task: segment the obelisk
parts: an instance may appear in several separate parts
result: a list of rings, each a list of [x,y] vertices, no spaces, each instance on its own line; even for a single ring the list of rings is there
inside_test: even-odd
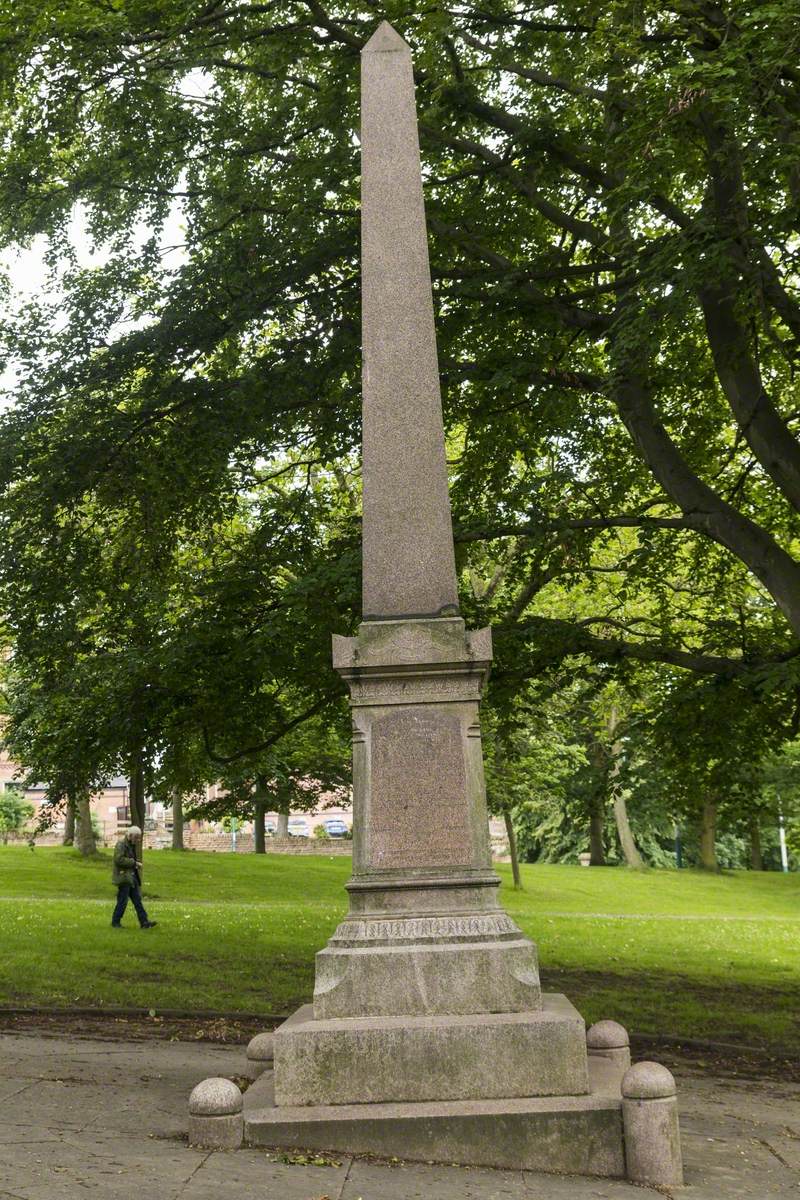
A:
[[[390,25],[383,23],[362,54],[362,185],[363,505],[363,619],[429,617],[459,613],[425,219],[410,48]]]
[[[384,22],[362,52],[363,428],[363,618],[355,638],[334,637],[334,666],[349,685],[353,727],[354,835],[349,914],[317,956],[315,998],[274,1031],[274,1071],[265,1070],[244,1096],[243,1133],[249,1144],[618,1177],[629,1167],[637,1182],[673,1183],[681,1178],[674,1087],[668,1072],[645,1063],[622,1076],[628,1061],[627,1033],[612,1021],[593,1026],[590,1057],[583,1020],[564,995],[541,994],[535,949],[500,907],[490,857],[478,704],[491,660],[491,631],[466,632],[458,605],[410,49],[396,32]]]
[[[500,907],[491,862],[478,707],[491,659],[491,631],[467,632],[459,611],[410,47],[384,22],[362,52],[363,486],[363,619],[355,638],[334,637],[334,666],[349,685],[353,724],[354,836],[349,915],[317,957],[313,1015],[307,1011],[279,1031],[275,1043],[275,1094],[278,1105],[343,1104],[384,1101],[578,1094],[588,1091],[584,1023],[566,1001],[542,1003],[535,948]]]

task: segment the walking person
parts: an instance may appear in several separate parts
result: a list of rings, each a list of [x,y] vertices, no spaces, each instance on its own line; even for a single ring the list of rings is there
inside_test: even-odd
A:
[[[111,923],[112,927],[119,929],[129,898],[132,902],[142,929],[150,929],[158,923],[149,919],[141,899],[141,881],[140,870],[142,865],[137,856],[142,837],[142,830],[137,826],[131,825],[114,849],[112,881],[117,887],[117,900]]]

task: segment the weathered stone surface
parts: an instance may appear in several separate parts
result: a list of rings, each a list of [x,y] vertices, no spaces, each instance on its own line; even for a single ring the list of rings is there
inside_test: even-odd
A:
[[[571,1097],[467,1100],[412,1103],[405,1102],[305,1107],[275,1107],[272,1075],[266,1071],[245,1096],[245,1138],[249,1145],[296,1147],[435,1162],[621,1177],[625,1171],[619,1094],[607,1079],[608,1065],[599,1059],[593,1066],[593,1088],[589,1095]]]
[[[587,1031],[587,1047],[590,1055],[604,1058],[614,1065],[620,1084],[631,1063],[628,1032],[618,1022],[603,1020],[592,1025]]]
[[[245,1072],[249,1079],[255,1079],[267,1067],[272,1067],[273,1059],[273,1032],[263,1032],[254,1036],[248,1044],[246,1051],[246,1060]]]
[[[661,1099],[676,1096],[676,1086],[674,1078],[668,1068],[658,1063],[645,1060],[633,1065],[626,1074],[622,1086],[622,1096],[634,1099]]]
[[[317,955],[314,1012],[316,1019],[372,1016],[531,1012],[541,1007],[541,993],[535,952],[531,943],[518,932],[513,939],[499,936],[487,942],[442,939],[440,943],[421,944],[398,941],[385,945],[365,943],[351,947],[330,944]]]
[[[615,1021],[603,1020],[593,1024],[587,1031],[587,1046],[590,1050],[597,1051],[605,1049],[617,1049],[629,1047],[629,1035],[623,1026]]]
[[[331,1155],[339,1167],[288,1163],[257,1149],[214,1153],[190,1148],[182,1141],[187,1129],[187,1097],[197,1080],[216,1074],[235,1075],[241,1071],[242,1046],[194,1042],[107,1040],[13,1032],[3,1031],[0,1071],[0,1179],[11,1192],[35,1200],[120,1200],[122,1179],[135,1179],[138,1196],[189,1200],[306,1200],[326,1194],[344,1200],[499,1200],[510,1191],[510,1200],[659,1200],[656,1194],[617,1180],[514,1172],[511,1160],[505,1173],[420,1164],[352,1163],[345,1149]],[[686,1200],[784,1200],[797,1195],[800,1142],[789,1133],[797,1128],[800,1085],[777,1078],[723,1078],[695,1068],[676,1076],[680,1095],[680,1117],[686,1189],[673,1194]],[[244,1094],[245,1112],[265,1105],[261,1080]],[[502,1101],[474,1105],[494,1121]],[[120,1077],[135,1079],[136,1087],[120,1090]],[[590,1058],[590,1077],[595,1084],[595,1060]],[[583,1150],[569,1168],[578,1170]]]
[[[349,685],[353,717],[353,877],[349,884],[352,917],[317,957],[314,1009],[318,1020],[538,1010],[541,1000],[535,947],[515,927],[491,930],[489,917],[501,918],[491,861],[479,721],[479,701],[492,657],[491,630],[468,632],[457,612],[457,594],[410,49],[397,33],[384,22],[362,53],[363,476],[363,619],[356,638],[333,637],[333,665]],[[487,918],[480,932],[465,934],[447,923]],[[409,933],[416,918],[429,922],[425,933]]]
[[[282,1105],[339,1104],[584,1094],[589,1090],[584,1021],[564,996],[549,995],[538,1012],[440,1016],[391,1017],[314,1020],[312,1006],[305,1006],[275,1032],[276,1103]]]
[[[357,639],[334,639],[334,661],[353,691],[354,808],[353,877],[350,883],[352,921],[345,922],[317,958],[314,1010],[318,1019],[380,1015],[533,1011],[541,1005],[536,949],[501,911],[496,898],[497,879],[491,868],[477,700],[492,650],[489,630],[468,636],[460,617],[362,623]],[[411,932],[417,919],[427,922],[430,933]]]
[[[247,1057],[254,1060],[272,1060],[274,1055],[274,1035],[272,1031],[265,1031],[254,1036],[247,1045]]]
[[[668,1069],[659,1064],[651,1062],[640,1062],[629,1068],[622,1081],[622,1104],[627,1170],[628,1178],[635,1182],[666,1188],[684,1184],[675,1081]]]
[[[365,617],[435,614],[458,606],[433,313],[410,49],[398,34],[384,22],[363,51],[361,80],[362,212],[363,448],[363,610]]]
[[[242,1113],[223,1116],[209,1116],[189,1115],[188,1139],[190,1146],[213,1150],[236,1150],[242,1145],[244,1125]]]
[[[473,851],[466,793],[466,774],[460,717],[440,707],[417,705],[383,714],[371,723],[371,761],[372,783],[369,835],[372,861],[375,867],[388,869],[470,865]]]
[[[242,1108],[242,1094],[237,1085],[227,1078],[219,1077],[212,1077],[202,1081],[195,1086],[189,1098],[189,1112],[194,1115],[209,1116],[221,1116],[240,1112]]]

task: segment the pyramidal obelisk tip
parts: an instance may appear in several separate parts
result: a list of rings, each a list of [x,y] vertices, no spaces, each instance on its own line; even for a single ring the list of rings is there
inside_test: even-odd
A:
[[[410,53],[410,48],[408,44],[388,21],[384,20],[363,48],[362,53],[391,52],[401,51]]]

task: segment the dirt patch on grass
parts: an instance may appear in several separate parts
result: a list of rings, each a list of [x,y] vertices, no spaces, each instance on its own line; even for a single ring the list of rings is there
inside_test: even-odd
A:
[[[651,1058],[679,1071],[739,1078],[769,1078],[800,1082],[800,1060],[794,1039],[790,1036],[788,1045],[779,1044],[743,1027],[724,1028],[721,1016],[714,1021],[713,1033],[699,1029],[690,1036],[671,1031],[667,1020],[657,1021],[664,996],[671,993],[704,1008],[707,1013],[722,1013],[726,1007],[744,1012],[765,1013],[779,1008],[796,1011],[796,990],[792,987],[757,987],[719,982],[704,984],[693,979],[653,972],[630,975],[566,968],[548,968],[541,971],[544,990],[565,993],[581,1012],[590,1000],[605,995],[612,1006],[609,1012],[598,1014],[613,1016],[613,1003],[621,997],[630,997],[643,1025],[647,1023],[648,1007],[652,1009],[649,1032],[637,1032],[635,1018],[627,1023],[621,1015],[616,1016],[629,1028],[633,1060]],[[651,1032],[654,1022],[658,1032]]]
[[[255,1034],[273,1028],[276,1023],[275,1019],[229,1015],[188,1017],[168,1017],[141,1015],[124,1016],[100,1011],[93,1013],[60,1010],[47,1012],[0,1012],[0,1032],[35,1032],[43,1035],[97,1038],[115,1041],[149,1041],[154,1040],[211,1042],[225,1044],[246,1044]]]
[[[226,1014],[189,1017],[150,1016],[145,1014],[129,1015],[84,1011],[0,1012],[0,1032],[37,1033],[44,1036],[96,1038],[128,1042],[160,1040],[206,1042],[244,1046],[255,1034],[275,1027],[280,1021],[279,1017]],[[633,1060],[655,1059],[681,1075],[692,1074],[741,1079],[770,1079],[800,1083],[800,1063],[796,1055],[774,1048],[744,1047],[667,1035],[633,1034],[631,1038]]]

